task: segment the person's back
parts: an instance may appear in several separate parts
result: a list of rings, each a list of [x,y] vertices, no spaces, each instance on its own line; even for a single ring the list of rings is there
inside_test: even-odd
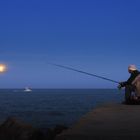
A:
[[[140,99],[140,74],[139,74],[132,83],[132,85],[136,86],[135,87],[135,89],[136,97]]]

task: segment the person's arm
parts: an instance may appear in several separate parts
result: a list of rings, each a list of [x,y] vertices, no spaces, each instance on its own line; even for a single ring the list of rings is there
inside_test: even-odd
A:
[[[127,81],[121,82],[119,83],[121,87],[125,87],[127,85],[131,85],[136,76],[137,75],[132,74],[131,75]]]
[[[128,83],[127,81],[123,81],[125,82],[120,82],[119,84],[120,88],[123,87],[124,87],[129,84]]]

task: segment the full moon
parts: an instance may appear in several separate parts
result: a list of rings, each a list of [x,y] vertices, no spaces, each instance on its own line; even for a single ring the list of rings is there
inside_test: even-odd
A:
[[[2,73],[6,71],[6,65],[4,64],[0,64],[0,73]]]

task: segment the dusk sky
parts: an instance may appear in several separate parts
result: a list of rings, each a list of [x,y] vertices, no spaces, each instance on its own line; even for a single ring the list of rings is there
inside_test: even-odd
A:
[[[55,0],[51,1],[47,0],[0,0],[0,63],[4,63],[9,67],[6,73],[0,75],[0,88],[23,88],[27,86],[34,88],[116,88],[117,84],[112,82],[82,74],[80,73],[64,69],[50,65],[46,62],[50,62],[71,67],[77,69],[109,78],[118,81],[128,80],[129,74],[127,70],[129,64],[135,64],[139,70],[140,68],[140,0],[69,0]]]

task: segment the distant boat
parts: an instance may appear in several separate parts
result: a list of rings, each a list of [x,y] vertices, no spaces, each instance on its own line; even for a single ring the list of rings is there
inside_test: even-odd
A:
[[[31,92],[32,91],[29,87],[25,87],[24,92]]]

